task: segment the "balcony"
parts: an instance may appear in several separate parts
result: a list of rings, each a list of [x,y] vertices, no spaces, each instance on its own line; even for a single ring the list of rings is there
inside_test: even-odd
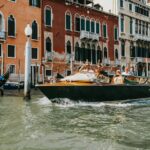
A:
[[[103,64],[107,65],[110,64],[110,59],[108,58],[104,58],[103,60]]]
[[[0,40],[4,41],[6,38],[6,33],[4,31],[0,31]]]
[[[117,59],[114,61],[115,65],[120,65],[121,64],[120,60]]]
[[[82,40],[86,40],[99,41],[99,34],[89,32],[85,31],[81,31],[80,34],[80,39]]]

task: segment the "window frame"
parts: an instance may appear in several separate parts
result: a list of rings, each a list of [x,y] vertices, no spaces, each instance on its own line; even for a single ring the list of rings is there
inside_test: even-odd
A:
[[[72,16],[70,11],[66,11],[65,16],[65,30],[68,31],[72,31]],[[70,16],[70,29],[67,29],[67,15]]]
[[[15,60],[16,56],[16,45],[8,44],[7,47],[7,58],[14,58]],[[14,57],[9,57],[8,54],[8,47],[10,46],[14,46]]]
[[[31,50],[36,49],[37,51],[37,58],[33,58],[32,55],[32,50],[31,53],[31,59],[34,60],[38,60],[39,58],[39,48],[33,47],[32,46]]]
[[[52,24],[53,20],[53,14],[51,6],[47,5],[46,5],[44,9],[44,23],[45,27],[52,27],[53,26],[53,22]],[[46,10],[49,10],[50,12],[50,24],[47,24],[46,19]]]

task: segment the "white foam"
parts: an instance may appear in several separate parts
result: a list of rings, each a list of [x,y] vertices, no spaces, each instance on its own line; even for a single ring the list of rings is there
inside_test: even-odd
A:
[[[53,103],[46,97],[45,97],[38,99],[39,100],[35,103],[38,103],[40,105],[48,105]]]

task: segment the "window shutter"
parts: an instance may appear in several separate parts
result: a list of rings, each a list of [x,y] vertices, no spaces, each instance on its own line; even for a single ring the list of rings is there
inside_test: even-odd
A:
[[[40,7],[41,0],[37,0],[37,7],[41,8]]]
[[[29,5],[32,6],[32,0],[29,0]]]
[[[46,10],[46,25],[51,26],[51,10],[47,9]]]
[[[69,30],[71,29],[71,24],[70,21],[71,23],[70,15],[66,15],[66,29]]]

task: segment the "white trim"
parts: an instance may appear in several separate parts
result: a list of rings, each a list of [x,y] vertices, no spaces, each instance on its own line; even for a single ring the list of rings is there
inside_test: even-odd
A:
[[[7,58],[14,58],[15,60],[16,56],[16,45],[8,44],[7,45]],[[8,46],[14,46],[14,57],[8,57]]]

